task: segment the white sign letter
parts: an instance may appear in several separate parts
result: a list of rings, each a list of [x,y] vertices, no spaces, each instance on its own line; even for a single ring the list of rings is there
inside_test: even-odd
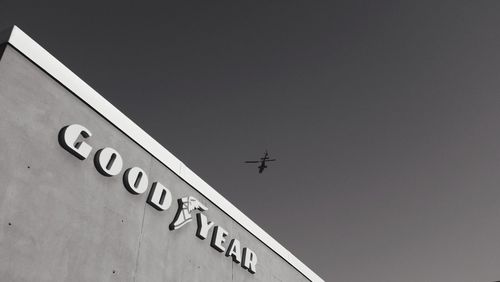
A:
[[[58,138],[60,145],[65,149],[76,157],[82,160],[86,159],[89,155],[92,149],[92,147],[83,141],[77,143],[77,139],[81,136],[85,138],[92,136],[91,132],[86,128],[80,125],[76,124],[72,124],[64,127],[60,130]]]
[[[219,226],[215,226],[214,229],[211,241],[211,246],[220,252],[224,252],[225,250],[225,248],[221,245],[225,242],[225,238],[228,234],[229,233]]]
[[[245,247],[244,249],[243,247],[243,257],[242,266],[244,269],[248,269],[248,271],[252,273],[252,274],[256,272],[257,257],[255,253],[251,250],[250,249]]]
[[[197,216],[197,220],[198,226],[196,234],[197,237],[203,240],[207,238],[209,230],[214,226],[214,222],[208,222],[208,221],[207,217],[200,213],[198,213]]]
[[[95,165],[98,171],[105,176],[114,176],[120,173],[122,169],[123,165],[123,161],[119,153],[115,149],[108,147],[101,149],[96,153],[94,160]]]
[[[147,190],[148,186],[148,179],[147,175],[141,168],[137,167],[133,167],[126,170],[124,174],[123,181],[124,179],[124,185],[129,192],[133,194],[141,194],[145,192]]]
[[[160,211],[164,211],[168,209],[170,207],[172,200],[172,196],[170,191],[164,186],[160,183],[158,182],[154,182],[149,194],[147,202],[151,205],[156,209]]]
[[[239,263],[241,262],[241,255],[240,242],[236,239],[232,239],[228,247],[226,254],[227,257],[232,256],[234,262]]]

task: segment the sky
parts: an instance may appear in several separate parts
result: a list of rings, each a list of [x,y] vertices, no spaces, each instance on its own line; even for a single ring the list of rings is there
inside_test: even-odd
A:
[[[141,127],[326,281],[359,282],[491,282],[500,279],[500,2],[492,1],[86,1],[0,1],[0,30],[14,24],[18,26]],[[255,165],[243,162],[261,157],[266,148],[276,160],[260,175]]]

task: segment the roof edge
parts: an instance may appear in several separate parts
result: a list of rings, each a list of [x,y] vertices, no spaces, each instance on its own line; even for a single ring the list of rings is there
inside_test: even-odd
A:
[[[7,43],[11,45],[64,86],[111,123],[148,152],[196,190],[203,195],[227,214],[301,273],[312,282],[325,282],[320,277],[237,208],[197,175],[165,148],[120,111],[80,78],[15,25],[8,29],[0,32],[0,44]]]

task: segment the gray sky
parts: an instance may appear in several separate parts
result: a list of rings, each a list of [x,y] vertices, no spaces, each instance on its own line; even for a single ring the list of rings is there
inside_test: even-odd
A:
[[[373,1],[168,1],[0,1],[0,29],[16,24],[151,135],[327,281],[426,282],[492,282],[500,277],[500,2],[460,1],[413,1],[408,3]],[[259,158],[266,148],[279,160],[260,176],[255,165],[243,164],[244,160]]]

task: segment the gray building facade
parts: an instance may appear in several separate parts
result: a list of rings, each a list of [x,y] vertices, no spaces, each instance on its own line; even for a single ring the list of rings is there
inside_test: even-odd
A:
[[[0,273],[3,281],[289,281],[324,281],[318,276],[141,129],[17,27],[13,27],[0,35],[0,180]]]

